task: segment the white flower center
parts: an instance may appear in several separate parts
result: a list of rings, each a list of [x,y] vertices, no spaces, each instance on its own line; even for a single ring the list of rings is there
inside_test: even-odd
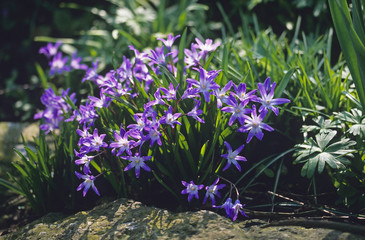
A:
[[[62,69],[62,68],[64,65],[62,61],[60,60],[55,60],[57,61],[53,61],[52,65],[54,69]]]

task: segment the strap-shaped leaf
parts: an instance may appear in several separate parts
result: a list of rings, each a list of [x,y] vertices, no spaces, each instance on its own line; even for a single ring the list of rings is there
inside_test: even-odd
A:
[[[207,140],[203,145],[201,148],[199,158],[198,166],[198,170],[199,172],[201,165],[202,167],[203,162],[207,161],[207,158],[205,153],[209,143],[209,140]]]
[[[10,182],[4,179],[0,178],[0,185],[1,185],[5,187],[18,194],[25,196],[25,193],[19,188]]]
[[[330,0],[329,3],[331,13],[334,25],[340,45],[349,68],[356,87],[357,92],[363,109],[365,105],[365,48],[362,41],[357,33],[354,28],[354,24],[351,19],[350,12],[346,0]],[[360,31],[358,25],[356,30]],[[356,11],[361,10],[359,9],[354,11],[356,16]],[[357,24],[358,20],[354,21]],[[355,16],[356,20],[358,18]]]
[[[179,81],[180,87],[184,89],[185,89],[186,83],[185,79],[184,78],[185,65],[184,60],[184,51],[186,44],[187,32],[187,28],[185,28],[180,40],[178,56],[177,73],[177,78]]]

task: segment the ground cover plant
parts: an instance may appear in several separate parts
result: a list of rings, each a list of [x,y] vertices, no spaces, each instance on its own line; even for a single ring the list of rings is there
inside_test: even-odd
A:
[[[76,190],[83,190],[83,197],[91,188],[97,195],[101,195],[96,187],[97,177],[106,176],[118,196],[141,195],[147,199],[149,191],[161,194],[166,190],[182,205],[182,198],[179,193],[188,195],[188,203],[194,197],[199,199],[199,190],[206,188],[204,203],[210,197],[213,207],[217,207],[215,197],[220,197],[219,190],[227,184],[218,184],[222,179],[231,185],[229,196],[221,207],[225,209],[227,216],[235,220],[239,211],[243,214],[238,191],[232,197],[234,184],[224,174],[225,170],[241,169],[240,161],[248,161],[240,154],[246,144],[237,145],[234,151],[229,142],[237,141],[249,143],[254,136],[261,141],[265,131],[275,130],[263,121],[269,111],[279,114],[278,105],[291,102],[284,98],[274,98],[275,83],[268,78],[262,83],[257,84],[258,89],[246,89],[246,84],[228,80],[223,71],[214,65],[213,56],[218,53],[219,44],[209,39],[202,41],[197,38],[190,48],[185,48],[186,31],[177,50],[172,44],[179,36],[170,35],[165,39],[158,39],[164,44],[147,52],[140,52],[130,45],[135,54],[134,62],[126,57],[120,67],[109,71],[104,76],[97,74],[97,62],[93,62],[93,67],[87,69],[83,81],[90,81],[98,87],[92,91],[97,95],[91,95],[76,107],[75,95],[64,91],[60,97],[50,87],[41,98],[46,109],[35,116],[46,121],[39,127],[47,133],[58,128],[61,121],[70,122],[78,122],[79,127],[76,131],[80,137],[73,157],[76,165],[80,165],[82,170],[74,173],[83,181]],[[67,64],[67,59],[52,50],[59,48],[59,43],[46,45],[40,52],[48,56],[52,55],[50,74],[58,74],[83,67],[79,62]],[[248,133],[245,141],[236,132]],[[236,198],[234,205],[231,198]],[[227,54],[223,48],[222,54]]]

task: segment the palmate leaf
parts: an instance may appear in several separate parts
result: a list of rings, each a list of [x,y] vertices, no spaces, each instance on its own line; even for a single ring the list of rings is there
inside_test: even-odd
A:
[[[356,136],[365,136],[365,118],[363,115],[361,110],[357,109],[351,109],[351,112],[346,112],[346,111],[339,113],[335,113],[335,118],[339,119],[341,121],[354,124],[349,128],[348,132],[353,135]]]
[[[339,113],[334,113],[336,119],[338,119],[344,122],[357,123],[361,123],[363,118],[362,111],[358,109],[354,108],[355,109],[351,109],[351,112],[344,111]]]
[[[341,128],[341,122],[338,120],[333,121],[330,119],[326,119],[322,116],[319,116],[319,117],[313,120],[317,125],[303,125],[301,129],[302,132],[310,132],[315,131],[324,132],[328,132],[332,131],[331,129],[337,128]]]
[[[315,137],[319,147],[322,149],[320,150],[324,150],[324,149],[333,138],[336,134],[338,132],[334,131],[329,131],[331,132],[323,132],[316,135]]]
[[[359,135],[360,136],[365,136],[365,121],[363,121],[363,122],[359,124],[354,124],[353,127],[352,125],[348,131],[350,133],[355,136]]]
[[[299,150],[293,155],[297,157],[293,164],[304,163],[302,168],[301,175],[310,178],[312,178],[315,173],[315,169],[320,175],[324,169],[326,164],[333,169],[344,169],[351,162],[346,158],[353,157],[352,152],[356,151],[349,148],[357,143],[356,142],[346,138],[343,138],[338,141],[331,144],[330,143],[336,135],[337,131],[331,131],[329,132],[321,132],[315,136],[316,140],[315,142],[311,137],[306,143],[295,145]]]

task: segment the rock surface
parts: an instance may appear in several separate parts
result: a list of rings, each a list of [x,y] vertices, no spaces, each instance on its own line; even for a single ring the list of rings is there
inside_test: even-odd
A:
[[[357,235],[331,229],[317,228],[306,228],[298,226],[290,226],[264,227],[265,222],[258,220],[250,220],[239,222],[232,222],[231,220],[210,211],[203,210],[196,212],[173,213],[166,210],[146,206],[138,202],[125,199],[120,199],[113,202],[95,207],[94,209],[86,212],[80,212],[72,216],[64,217],[60,214],[49,214],[42,218],[20,229],[15,233],[0,236],[0,240],[7,239],[96,239],[198,239],[276,239],[344,239],[348,240],[355,239],[365,239],[365,238]]]
[[[39,123],[22,123],[4,122],[0,122],[0,177],[7,179],[7,172],[14,173],[14,168],[10,163],[18,158],[18,156],[13,149],[16,148],[21,151],[24,149],[22,142],[22,134],[26,142],[33,142],[33,137],[37,137],[39,134]]]

